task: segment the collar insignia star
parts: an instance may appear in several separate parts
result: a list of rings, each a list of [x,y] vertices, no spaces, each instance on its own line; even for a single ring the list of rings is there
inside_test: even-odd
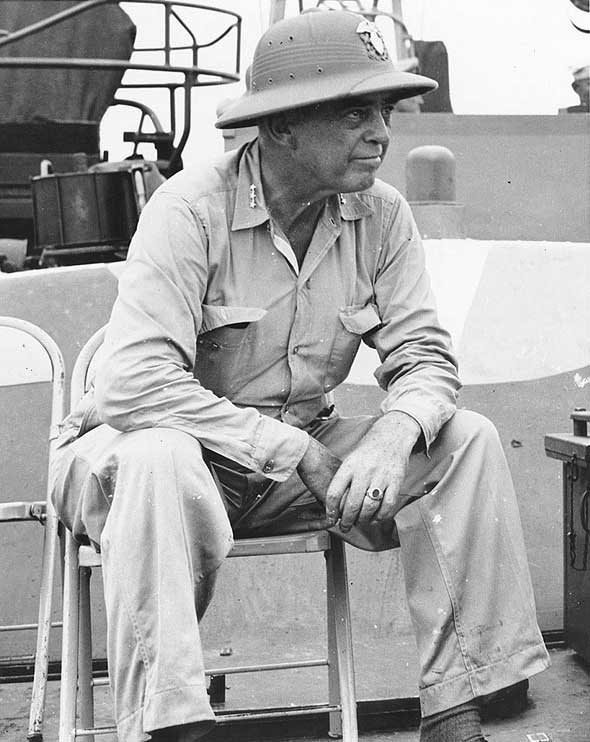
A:
[[[356,30],[366,47],[370,58],[384,61],[389,59],[389,54],[382,35],[380,31],[374,22],[363,20],[359,24]]]

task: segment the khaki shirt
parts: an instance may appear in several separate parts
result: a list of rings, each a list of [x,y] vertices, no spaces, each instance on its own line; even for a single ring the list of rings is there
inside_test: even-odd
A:
[[[95,397],[99,419],[122,431],[151,427],[173,427],[194,436],[201,444],[275,480],[283,481],[292,473],[306,449],[309,435],[302,429],[326,406],[326,395],[346,378],[361,340],[377,350],[381,362],[374,375],[387,394],[381,409],[403,411],[419,421],[427,446],[454,412],[459,382],[448,335],[438,324],[421,242],[407,203],[394,188],[379,181],[368,191],[328,199],[300,270],[289,245],[271,224],[261,184],[257,141],[225,156],[208,170],[180,172],[160,187],[143,210],[122,277],[97,372]]]

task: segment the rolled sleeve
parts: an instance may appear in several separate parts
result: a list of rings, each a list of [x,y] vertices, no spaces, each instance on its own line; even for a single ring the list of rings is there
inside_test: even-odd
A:
[[[390,222],[386,229],[375,281],[375,297],[382,324],[369,340],[379,353],[381,364],[375,373],[378,382],[388,393],[381,406],[382,412],[401,411],[413,417],[421,427],[427,448],[436,437],[442,425],[450,419],[456,410],[457,393],[461,385],[458,377],[457,364],[452,351],[450,335],[439,324],[435,302],[426,270],[423,246],[407,202],[400,196],[393,206]]]
[[[196,438],[201,444],[277,481],[288,478],[299,462],[308,444],[308,433],[264,416],[253,407],[240,407],[206,389],[193,374],[196,356],[197,338],[202,322],[201,304],[208,284],[207,236],[191,204],[176,195],[164,192],[156,193],[144,210],[129,251],[128,261],[120,281],[119,292],[108,327],[95,382],[95,398],[100,419],[118,430],[127,431],[143,428],[166,427],[181,430]]]

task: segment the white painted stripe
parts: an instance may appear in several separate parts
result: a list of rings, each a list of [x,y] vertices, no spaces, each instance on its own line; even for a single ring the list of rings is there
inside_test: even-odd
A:
[[[584,378],[590,376],[590,291],[590,243],[578,243],[497,241],[492,245],[485,268],[483,280],[472,307],[458,350],[461,378],[468,385],[528,381],[571,372],[572,388],[575,383],[574,375],[577,371]]]
[[[465,323],[477,291],[488,255],[493,243],[487,241],[443,239],[445,240],[424,240],[427,268],[431,278],[433,291],[436,297],[440,322],[450,333],[456,350],[460,348]]]
[[[436,298],[441,324],[451,333],[455,349],[459,347],[467,316],[474,300],[488,254],[492,243],[485,241],[444,239],[446,240],[425,240],[424,244],[427,268],[431,278],[432,286]],[[346,383],[369,385],[376,385],[373,372],[379,363],[379,358],[374,350],[362,344]]]
[[[590,259],[590,243],[454,240],[425,241],[427,263],[437,301],[441,322],[451,333],[459,362],[462,381],[467,385],[514,382],[545,378],[571,371],[573,386],[590,385],[590,331]],[[376,353],[363,345],[346,382],[374,386],[373,372],[379,362]]]

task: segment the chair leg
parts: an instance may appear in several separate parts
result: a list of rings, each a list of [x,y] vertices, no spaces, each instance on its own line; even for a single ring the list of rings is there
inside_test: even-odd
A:
[[[65,531],[64,535],[65,545],[64,568],[63,603],[62,661],[61,678],[59,729],[59,742],[70,742],[74,739],[73,734],[76,724],[76,707],[78,656],[79,607],[78,602],[80,578],[78,564],[78,544],[69,532]]]
[[[94,728],[94,709],[92,663],[91,601],[90,592],[90,581],[92,570],[84,566],[80,571],[79,616],[78,672],[78,700],[80,727],[85,728]],[[78,738],[84,742],[94,742],[94,735],[85,735]]]
[[[347,576],[344,545],[341,540],[331,535],[331,548],[326,554],[328,606],[332,605],[328,615],[329,625],[328,632],[330,668],[329,672],[330,692],[330,703],[338,696],[332,674],[333,658],[330,654],[330,645],[335,646],[338,686],[341,709],[341,729],[343,742],[358,742],[358,737],[352,639]],[[333,727],[330,719],[330,736],[338,735],[338,727]],[[329,638],[333,631],[333,639]]]
[[[34,674],[27,739],[31,742],[43,742],[43,720],[48,671],[49,649],[55,569],[58,535],[58,521],[53,507],[49,504],[47,508],[43,544],[38,621]]]
[[[326,562],[327,592],[327,635],[328,657],[328,689],[330,705],[340,705],[341,700],[338,664],[338,652],[336,630],[336,620],[335,595],[333,575],[333,568],[329,560],[330,552],[326,551],[324,555]],[[329,737],[338,738],[342,737],[342,711],[329,711]]]

